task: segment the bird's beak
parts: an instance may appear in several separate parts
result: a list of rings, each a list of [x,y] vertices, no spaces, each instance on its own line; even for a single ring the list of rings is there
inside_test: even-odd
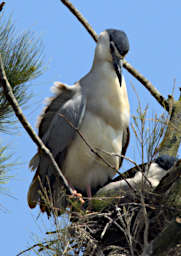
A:
[[[123,59],[122,55],[121,57],[116,56],[114,53],[112,53],[113,63],[114,68],[118,78],[120,85],[121,87],[122,81],[122,69],[123,63]]]
[[[121,88],[122,80],[122,74],[123,58],[124,58],[118,51],[115,47],[112,41],[110,44],[110,49],[112,57],[113,66],[117,75],[120,85]],[[116,53],[117,51],[117,55]]]

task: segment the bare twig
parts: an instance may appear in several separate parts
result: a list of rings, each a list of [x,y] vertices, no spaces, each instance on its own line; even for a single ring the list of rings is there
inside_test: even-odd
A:
[[[79,129],[74,126],[71,121],[68,120],[63,114],[59,114],[59,116],[65,120],[69,126],[73,128],[77,134],[81,137],[84,142],[88,147],[92,153],[93,153],[99,158],[110,168],[116,171],[116,173],[118,173],[121,178],[125,181],[131,190],[133,190],[134,193],[136,193],[136,191],[129,183],[125,178],[119,171],[116,167],[113,166],[108,162],[96,151],[93,148],[86,140],[79,130]]]
[[[51,241],[47,241],[40,243],[35,244],[27,249],[24,250],[17,254],[16,256],[19,256],[37,247],[43,248],[47,249],[48,243],[51,244],[59,241],[57,240],[53,240]]]
[[[142,207],[143,211],[144,223],[145,224],[144,233],[143,238],[144,236],[144,247],[147,247],[148,246],[148,242],[149,226],[149,221],[147,212],[145,204],[145,200],[143,196],[143,194],[141,194],[141,202],[143,209]]]
[[[142,172],[142,170],[140,166],[138,165],[137,164],[137,163],[130,158],[129,158],[124,155],[114,153],[108,152],[102,149],[96,148],[96,150],[100,151],[108,155],[117,157],[122,158],[123,158],[133,164],[134,164],[137,169],[141,172]]]
[[[131,232],[131,223],[133,215],[133,213],[129,216],[127,209],[124,206],[123,209],[123,213],[120,213],[120,208],[118,207],[116,207],[117,215],[119,220],[121,221],[121,225],[120,225],[115,221],[113,222],[124,234],[127,241],[128,242],[131,255],[132,256],[136,255],[134,254],[133,245],[133,238]]]
[[[117,168],[113,166],[108,162],[98,153],[93,148],[87,141],[81,133],[78,128],[75,127],[72,123],[72,122],[67,119],[64,115],[60,114],[59,113],[60,117],[61,117],[66,121],[68,125],[74,129],[77,134],[78,132],[78,134],[90,150],[93,153],[98,157],[109,167],[114,170],[119,174],[120,174]]]
[[[136,162],[129,158],[124,155],[113,153],[105,151],[101,149],[96,148],[96,150],[100,151],[106,154],[111,156],[115,156],[121,158],[123,158],[128,161],[135,165],[135,168],[139,170],[137,171],[140,171],[147,182],[151,185],[151,183],[148,178],[147,178],[145,174],[139,165],[136,164]],[[117,177],[115,177],[119,179],[118,177],[122,178],[125,176],[123,175],[119,172],[119,176]]]
[[[55,160],[52,154],[49,149],[45,146],[39,136],[35,133],[30,124],[26,119],[21,109],[20,108],[18,103],[13,93],[11,86],[8,81],[5,73],[4,66],[2,60],[1,53],[0,55],[0,84],[3,88],[4,89],[4,93],[6,97],[13,109],[17,117],[21,123],[24,128],[27,132],[31,138],[41,151],[48,156],[51,161],[54,168],[55,168],[63,182],[66,188],[70,193],[72,195],[74,194],[72,189],[69,185],[66,179],[62,173]]]
[[[104,236],[110,225],[113,223],[113,219],[109,218],[109,223],[108,221],[104,228],[100,236],[100,237],[102,240]],[[107,215],[106,217],[108,218]]]
[[[77,134],[78,132],[78,134],[90,150],[93,153],[99,158],[109,167],[114,170],[119,174],[120,174],[117,168],[113,166],[108,162],[99,154],[93,149],[93,148],[87,141],[81,133],[78,128],[75,127],[72,123],[72,122],[67,119],[63,114],[59,114],[60,117],[64,119],[69,126],[74,129]]]
[[[135,77],[138,81],[144,85],[144,86],[152,95],[159,103],[162,107],[168,111],[169,111],[169,105],[167,101],[161,94],[152,84],[148,79],[147,79],[140,73],[134,68],[125,60],[124,61],[123,65],[125,69]],[[88,32],[97,43],[98,37],[98,35],[97,34],[89,24],[88,22],[82,15],[73,5],[70,1],[66,0],[60,0],[75,16],[81,23]]]
[[[162,107],[168,111],[169,111],[169,105],[167,101],[161,94],[153,85],[148,79],[147,79],[139,72],[134,68],[133,68],[131,64],[129,64],[125,59],[123,65],[126,70],[130,73],[140,82],[144,85],[144,86],[152,95],[158,102]]]

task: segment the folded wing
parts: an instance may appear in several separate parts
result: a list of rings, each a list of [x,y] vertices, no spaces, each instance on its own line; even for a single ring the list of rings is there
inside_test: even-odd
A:
[[[82,94],[79,84],[72,86],[67,86],[63,84],[59,83],[52,87],[56,94],[55,97],[49,98],[49,104],[47,105],[39,119],[39,135],[46,146],[49,148],[61,169],[63,165],[66,154],[67,149],[72,142],[76,134],[75,128],[79,128],[84,117],[85,110],[86,106],[86,98]],[[33,179],[28,192],[28,203],[30,208],[34,208],[38,202],[42,211],[46,210],[45,205],[42,199],[42,193],[46,196],[43,190],[52,192],[51,196],[55,206],[61,205],[61,191],[57,191],[57,188],[60,188],[60,181],[57,175],[56,171],[53,167],[48,157],[39,151],[32,159],[30,162],[30,166],[33,170],[37,169]]]

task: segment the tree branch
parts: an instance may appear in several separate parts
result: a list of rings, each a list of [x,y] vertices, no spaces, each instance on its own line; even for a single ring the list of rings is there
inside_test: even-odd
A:
[[[35,247],[39,247],[40,249],[44,248],[42,249],[48,249],[49,248],[49,244],[55,243],[59,241],[58,239],[54,240],[46,241],[44,242],[35,244],[27,249],[26,249],[22,251],[15,256],[18,256],[23,255],[25,253],[29,251],[32,251]]]
[[[30,124],[26,119],[22,111],[19,106],[17,101],[13,93],[11,86],[8,81],[5,73],[4,66],[2,60],[1,53],[0,56],[0,85],[3,87],[6,98],[9,102],[13,109],[16,115],[20,122],[31,138],[41,151],[49,157],[51,161],[53,166],[58,173],[64,184],[66,188],[70,193],[72,195],[74,194],[66,179],[62,173],[55,160],[52,154],[49,149],[45,146],[39,136],[35,133]]]
[[[179,101],[174,101],[172,98],[172,103],[170,106],[170,119],[168,123],[168,126],[163,139],[158,148],[158,151],[159,155],[165,155],[163,154],[177,157],[177,153],[181,142],[181,99],[177,100]]]
[[[148,79],[147,79],[139,72],[134,68],[125,60],[124,61],[123,65],[125,69],[137,79],[152,95],[158,102],[163,108],[169,112],[169,106],[168,102],[161,94],[153,85]]]
[[[167,255],[168,251],[172,248],[173,248],[180,242],[181,238],[181,219],[177,217],[153,240],[145,250],[142,255],[143,256],[163,256]]]
[[[158,102],[162,107],[168,111],[169,111],[169,105],[167,101],[161,94],[152,84],[149,80],[148,80],[140,73],[135,69],[125,60],[124,61],[123,65],[126,70],[135,77],[138,81],[144,85],[144,86],[152,95]],[[83,16],[73,5],[69,0],[60,0],[74,15],[80,22],[95,41],[96,43],[98,39],[98,35],[97,34],[89,24],[88,22]]]
[[[181,173],[181,160],[178,160],[177,162],[168,172],[161,180],[158,186],[155,188],[154,193],[159,194],[165,195],[165,194],[173,184],[175,182],[180,179],[179,178]]]

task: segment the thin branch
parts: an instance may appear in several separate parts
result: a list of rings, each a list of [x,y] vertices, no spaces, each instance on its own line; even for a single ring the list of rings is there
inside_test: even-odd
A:
[[[142,172],[142,170],[140,166],[138,165],[137,164],[135,161],[130,158],[129,158],[124,155],[114,153],[108,152],[104,150],[97,148],[95,149],[99,151],[100,151],[108,155],[117,157],[122,158],[123,158],[133,164],[134,164],[137,169],[141,172]]]
[[[135,165],[134,169],[135,168],[139,170],[137,171],[140,171],[147,182],[151,185],[151,183],[145,174],[142,168],[140,167],[143,165],[140,166],[136,164],[136,162],[129,158],[124,155],[113,153],[105,151],[101,149],[96,148],[96,150],[100,151],[108,155],[117,157],[122,158],[123,158],[128,161]],[[124,173],[122,175],[119,171],[119,176],[115,178],[117,178],[118,179],[124,177],[125,180]]]
[[[161,94],[152,84],[152,83],[148,80],[140,73],[134,68],[125,60],[124,61],[123,65],[125,69],[135,77],[138,81],[144,85],[144,86],[152,95],[158,102],[162,107],[168,111],[169,111],[169,105],[167,101]],[[89,24],[88,22],[83,16],[73,5],[70,1],[66,0],[60,0],[74,15],[80,22],[96,42],[97,42],[98,38],[98,36],[97,34]]]
[[[158,186],[155,188],[154,193],[158,194],[165,195],[166,191],[170,190],[169,189],[173,184],[175,182],[179,179],[181,171],[180,172],[181,168],[181,159],[177,161],[171,169],[170,167],[170,169],[166,175],[162,178]]]
[[[48,249],[47,248],[48,245],[49,247],[48,243],[51,244],[59,241],[57,240],[53,240],[51,241],[47,241],[40,243],[35,244],[27,249],[24,250],[17,254],[16,256],[19,256],[37,247]]]
[[[63,114],[59,114],[59,116],[65,120],[70,127],[74,129],[77,134],[81,137],[84,142],[88,147],[92,153],[93,153],[99,158],[110,168],[116,171],[116,173],[118,173],[121,178],[125,181],[130,189],[136,194],[136,190],[132,187],[124,176],[119,172],[117,168],[113,166],[108,162],[96,151],[93,148],[86,140],[79,130],[79,129],[74,126]]]
[[[142,193],[141,194],[141,202],[143,209],[143,215],[145,227],[143,233],[144,243],[144,247],[147,247],[148,246],[148,242],[149,226],[149,220],[146,207],[145,204],[145,200]]]
[[[113,219],[109,218],[109,222],[107,222],[100,236],[100,237],[102,240],[106,232],[110,226],[113,222]],[[107,215],[106,217],[108,218]]]
[[[70,193],[72,195],[74,194],[72,189],[69,185],[66,179],[62,173],[55,160],[52,154],[49,149],[45,146],[39,136],[35,133],[30,124],[26,119],[20,107],[19,106],[17,101],[13,93],[11,86],[8,81],[5,73],[4,66],[2,60],[1,53],[0,55],[0,84],[3,88],[4,89],[4,93],[6,97],[13,109],[17,117],[21,123],[24,128],[27,132],[31,138],[41,151],[48,156],[51,161],[53,166],[58,173],[62,180],[66,188]]]
[[[90,150],[93,153],[98,157],[109,167],[114,170],[119,174],[120,174],[117,168],[113,166],[103,158],[100,154],[96,152],[93,148],[86,140],[79,130],[79,129],[74,126],[71,121],[68,120],[63,114],[59,114],[60,117],[64,119],[69,126],[74,129],[77,134],[78,132],[78,134]]]
[[[134,68],[125,60],[124,61],[123,65],[126,70],[135,77],[138,81],[144,85],[144,86],[152,95],[158,102],[162,107],[168,111],[169,111],[169,105],[167,101],[161,94],[153,85],[148,79],[147,79],[139,72]]]

